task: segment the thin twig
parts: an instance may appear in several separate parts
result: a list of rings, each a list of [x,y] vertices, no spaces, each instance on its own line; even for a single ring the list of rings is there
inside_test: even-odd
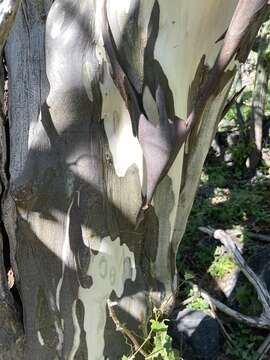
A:
[[[189,304],[194,301],[196,297],[194,296],[192,296],[188,298],[181,302],[180,305],[185,306]]]
[[[258,234],[253,232],[247,232],[247,234],[250,238],[261,241],[266,242],[270,242],[270,236],[262,234]]]
[[[199,227],[198,229],[202,232],[203,232],[209,235],[209,236],[213,236],[214,235],[215,229],[214,229],[210,227]]]
[[[208,302],[210,309],[209,311],[212,317],[217,321],[225,336],[229,342],[232,347],[233,345],[233,341],[231,337],[225,328],[222,321],[221,320],[218,316],[216,312],[216,308],[212,302]]]
[[[238,102],[236,101],[237,99],[241,94],[245,88],[247,86],[243,86],[241,89],[234,93],[234,95],[229,99],[228,99],[222,112],[221,119],[223,119],[234,103]]]
[[[140,353],[145,357],[149,356],[148,355],[143,349],[142,346],[145,344],[140,345],[135,337],[132,333],[125,325],[121,324],[118,318],[117,317],[115,312],[113,308],[113,304],[109,301],[107,301],[109,312],[109,314],[113,321],[116,327],[116,330],[121,332],[125,337],[129,338],[132,343],[133,344],[135,349],[135,353],[141,352]]]

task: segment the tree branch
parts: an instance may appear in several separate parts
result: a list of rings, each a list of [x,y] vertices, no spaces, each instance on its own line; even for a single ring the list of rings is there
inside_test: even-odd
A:
[[[270,323],[269,319],[262,314],[261,316],[257,317],[250,316],[242,314],[239,312],[229,307],[213,297],[207,292],[203,289],[199,288],[200,295],[210,304],[216,307],[217,309],[236,320],[246,324],[252,327],[254,327],[264,329],[270,329]]]
[[[247,235],[251,238],[255,240],[257,240],[265,242],[270,242],[270,236],[263,234],[259,234],[252,232],[247,232]]]
[[[236,244],[233,240],[230,235],[225,232],[221,230],[215,230],[212,228],[200,227],[199,230],[219,240],[225,247],[230,253],[233,256],[234,260],[240,269],[254,287],[257,293],[259,301],[260,301],[263,307],[263,313],[258,317],[253,317],[242,314],[241,313],[230,308],[218,300],[214,298],[210,295],[203,289],[199,289],[202,297],[210,303],[216,306],[219,310],[232,317],[238,321],[245,323],[250,326],[260,328],[270,329],[270,296],[268,291],[264,283],[254,272],[246,263],[239,250]]]
[[[263,282],[246,263],[234,241],[232,239],[227,233],[221,230],[216,230],[213,237],[221,241],[221,242],[231,254],[236,262],[240,269],[254,287],[256,290],[259,299],[262,305],[264,310],[264,314],[266,318],[269,318],[270,310],[270,296],[268,290]]]

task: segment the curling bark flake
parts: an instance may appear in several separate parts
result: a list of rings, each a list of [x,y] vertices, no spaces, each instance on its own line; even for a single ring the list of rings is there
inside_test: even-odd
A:
[[[155,77],[155,72],[153,68],[154,76],[151,80],[151,91],[157,105],[159,119],[147,119],[146,111],[143,107],[143,95],[144,87],[149,84],[145,83],[139,94],[136,90],[136,84],[132,84],[130,80],[120,64],[117,55],[117,51],[115,43],[109,23],[107,13],[107,0],[105,0],[103,9],[102,30],[104,46],[111,64],[111,70],[112,77],[126,105],[130,115],[134,136],[137,136],[141,145],[143,151],[145,162],[145,179],[146,186],[145,193],[142,194],[143,201],[141,211],[146,210],[151,202],[154,192],[158,184],[166,174],[169,167],[173,161],[191,129],[184,121],[173,115],[172,119],[169,119],[166,107],[166,101],[163,88],[160,83],[161,79]],[[154,3],[153,13],[157,16],[152,20],[158,22],[159,11],[157,2]],[[137,223],[137,228],[142,218],[139,212]],[[145,52],[150,58],[145,60],[147,61],[154,56],[147,51]]]
[[[244,48],[250,49],[250,43],[246,44],[244,42],[250,35],[250,25],[255,24],[256,33],[261,22],[255,22],[255,18],[266,14],[267,0],[255,1],[248,3],[244,0],[239,2],[229,27],[224,36],[224,42],[214,65],[207,77],[205,84],[198,84],[198,92],[191,111],[186,121],[180,119],[174,114],[169,117],[163,88],[153,66],[153,76],[150,80],[151,86],[151,92],[157,106],[159,119],[148,119],[143,104],[143,95],[144,87],[150,85],[145,81],[140,92],[136,91],[136,85],[131,81],[121,65],[117,55],[117,50],[110,26],[107,13],[107,0],[104,0],[102,25],[102,32],[105,49],[111,64],[111,75],[126,105],[130,115],[134,136],[137,136],[142,147],[145,163],[145,178],[146,189],[143,189],[142,195],[143,203],[137,218],[136,228],[144,218],[142,211],[147,210],[158,184],[167,173],[169,169],[196,122],[200,120],[201,115],[207,102],[214,92],[218,93],[223,73],[234,56],[241,57],[242,62],[247,53]],[[159,23],[159,5],[156,1],[151,12],[155,15],[153,21]],[[146,43],[145,55],[149,58],[143,59],[147,64],[154,54],[149,54]],[[144,75],[144,79],[149,80],[150,73]],[[151,15],[150,24],[152,31],[155,25],[151,23]],[[217,40],[221,40],[223,36]]]

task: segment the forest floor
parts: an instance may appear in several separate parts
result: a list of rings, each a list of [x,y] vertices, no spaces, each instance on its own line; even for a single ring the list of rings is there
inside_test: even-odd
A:
[[[240,141],[230,147],[231,156],[227,156],[227,160],[217,157],[214,150],[210,150],[201,178],[200,184],[184,237],[180,245],[177,261],[180,275],[182,281],[179,291],[179,302],[186,305],[189,309],[208,311],[209,307],[208,303],[201,297],[196,297],[188,285],[188,280],[194,282],[231,307],[245,314],[254,315],[259,315],[261,310],[255,290],[239,271],[236,265],[224,247],[219,242],[208,235],[199,231],[199,227],[206,227],[210,226],[215,229],[223,229],[233,234],[245,259],[256,272],[266,274],[267,278],[265,280],[270,290],[270,167],[268,162],[263,161],[255,176],[251,178],[246,176],[244,172],[244,164],[245,150]],[[224,343],[220,360],[253,360],[258,349],[269,332],[249,328],[219,313],[219,319],[225,328]],[[269,237],[268,241],[263,241],[257,238],[258,233]],[[270,150],[266,147],[265,152]]]

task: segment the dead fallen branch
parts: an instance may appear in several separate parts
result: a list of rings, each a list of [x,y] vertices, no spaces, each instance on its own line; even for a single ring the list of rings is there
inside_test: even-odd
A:
[[[245,315],[231,308],[220,301],[213,297],[207,292],[204,289],[200,288],[199,289],[201,297],[205,299],[208,303],[215,307],[220,311],[240,322],[252,327],[264,329],[270,329],[270,320],[262,315],[258,317]]]
[[[258,240],[264,242],[270,242],[270,236],[262,234],[258,234],[253,232],[248,232],[247,234],[251,239]]]
[[[203,289],[199,289],[202,297],[219,310],[238,321],[242,322],[250,326],[265,329],[270,329],[270,295],[265,284],[254,272],[246,263],[239,250],[235,242],[229,234],[224,231],[220,230],[215,230],[212,228],[200,227],[199,229],[204,232],[217,239],[222,243],[227,250],[232,256],[235,262],[246,277],[256,290],[258,296],[258,300],[261,302],[263,309],[262,313],[259,317],[245,315],[229,307],[213,297],[204,290]]]
[[[260,301],[263,307],[263,315],[270,320],[270,295],[265,284],[254,272],[246,263],[239,250],[232,238],[232,237],[225,232],[221,230],[216,230],[214,233],[214,237],[220,241],[230,253],[233,256],[234,260],[240,269],[255,289],[257,293],[259,301]]]

